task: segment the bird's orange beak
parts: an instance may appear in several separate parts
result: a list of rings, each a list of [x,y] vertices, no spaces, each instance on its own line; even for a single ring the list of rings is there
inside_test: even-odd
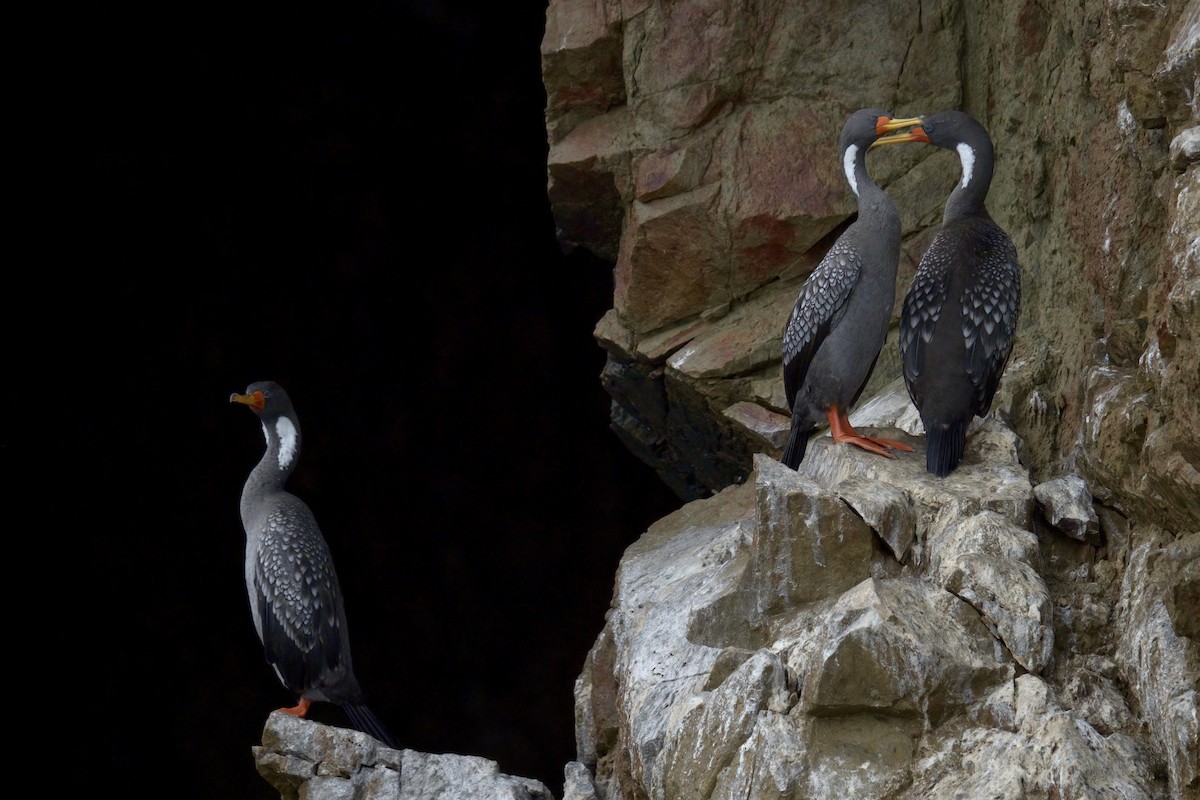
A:
[[[911,125],[918,125],[905,133],[895,133],[887,136],[883,136],[872,143],[869,149],[884,145],[912,142],[918,142],[929,143],[928,136],[920,125],[922,118],[912,118],[901,120],[893,120],[885,125],[882,117],[877,126],[877,131],[884,132]]]
[[[229,402],[243,404],[249,406],[257,411],[261,411],[265,405],[265,399],[262,391],[257,391],[250,394],[244,394],[234,393],[230,395]]]
[[[880,136],[902,128],[918,125],[922,122],[921,118],[891,118],[882,116],[877,119],[876,130],[877,135]]]

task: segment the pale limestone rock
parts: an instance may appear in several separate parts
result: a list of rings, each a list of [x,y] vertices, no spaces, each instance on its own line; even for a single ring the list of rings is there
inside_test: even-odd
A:
[[[836,490],[838,496],[866,522],[887,545],[897,560],[904,563],[916,535],[916,517],[910,495],[902,488],[872,481],[864,477],[852,475],[839,483]]]
[[[318,776],[307,782],[304,786],[302,792],[302,800],[355,800],[355,788],[350,779]]]
[[[405,798],[401,782],[401,774],[399,770],[383,767],[367,772],[364,780],[354,782],[358,790],[356,800],[389,800],[396,797]],[[522,788],[525,796],[532,800],[553,800],[544,786],[535,782],[517,778],[514,788],[513,798],[522,798]],[[412,798],[421,796],[411,792],[407,796]]]
[[[984,510],[996,511],[1020,528],[1028,529],[1031,524],[1033,495],[1028,473],[1018,460],[1019,440],[1009,428],[995,418],[981,419],[968,435],[966,455],[958,468],[945,478],[939,478],[925,471],[924,442],[888,425],[895,424],[894,414],[903,408],[898,396],[904,391],[901,383],[893,382],[887,390],[888,397],[878,397],[864,407],[860,416],[851,415],[851,422],[866,431],[907,443],[914,447],[914,452],[898,452],[893,460],[848,444],[837,444],[827,435],[814,436],[799,470],[833,492],[851,477],[901,490],[909,496],[915,516],[918,542],[923,532],[946,505],[957,504],[964,515]],[[928,556],[921,550],[918,563]]]
[[[1176,627],[1195,626],[1197,607],[1179,608],[1173,603],[1172,590],[1184,580],[1197,581],[1196,563],[1200,558],[1200,532],[1187,535],[1174,542],[1160,530],[1135,531],[1135,541],[1141,540],[1131,553],[1121,588],[1121,597],[1116,612],[1122,631],[1115,658],[1143,721],[1153,734],[1154,743],[1165,759],[1173,795],[1179,797],[1200,790],[1200,714],[1197,678],[1200,673],[1200,646],[1193,640],[1179,635]]]
[[[1135,721],[1118,684],[1118,669],[1114,660],[1105,656],[1090,655],[1069,657],[1056,665],[1055,673],[1063,678],[1059,692],[1059,700],[1066,709],[1096,729],[1098,733],[1107,736],[1115,732],[1135,730]]]
[[[790,419],[770,411],[758,404],[742,401],[729,407],[722,413],[739,429],[748,432],[759,445],[775,449],[780,449],[785,446],[790,431]]]
[[[1082,449],[1079,465],[1091,486],[1099,485],[1120,494],[1122,510],[1137,519],[1158,519],[1174,530],[1190,530],[1200,527],[1200,504],[1194,501],[1200,494],[1200,471],[1178,447],[1184,441],[1192,448],[1199,442],[1194,431],[1185,431],[1182,419],[1159,422],[1159,412],[1155,410],[1155,399],[1139,371],[1099,365],[1086,372],[1083,401],[1087,408],[1080,433]],[[1168,390],[1181,397],[1187,383],[1178,371],[1182,386]],[[1138,444],[1132,462],[1127,456],[1130,441]],[[1182,409],[1171,416],[1186,418],[1187,412]],[[1193,364],[1179,369],[1200,370],[1200,366]],[[1200,420],[1200,411],[1193,411],[1190,418]]]
[[[494,761],[472,756],[430,754],[386,748],[367,735],[356,731],[333,727],[274,711],[266,722],[261,746],[253,748],[259,773],[280,793],[283,800],[553,800],[553,795],[541,782],[502,774]]]
[[[694,705],[683,705],[672,713],[673,722],[667,736],[663,752],[664,795],[682,800],[703,800],[710,796],[720,774],[730,766],[730,762],[750,736],[761,714],[774,705],[775,713],[786,712],[790,704],[785,668],[777,656],[767,651],[757,651],[714,690],[700,697]]]
[[[619,720],[619,728],[612,749],[596,755],[598,763],[607,759],[622,768],[621,780],[635,779],[647,786],[663,786],[662,751],[679,703],[701,695],[721,649],[701,643],[706,637],[691,636],[694,613],[733,593],[746,561],[744,553],[754,518],[754,486],[733,487],[711,499],[693,502],[655,524],[626,551],[617,578],[612,609],[606,627],[612,643],[612,672],[593,671],[584,678],[593,682],[590,693],[593,703],[607,699],[616,706],[611,711],[604,708],[585,713]],[[608,777],[597,772],[597,787]],[[724,635],[723,629],[708,633],[713,638]]]
[[[1151,789],[1149,764],[1146,757],[1129,738],[1119,734],[1104,738],[1084,722],[1073,719],[1060,708],[1047,684],[1032,674],[1016,678],[1015,727],[1013,737],[984,735],[964,758],[964,765],[975,764],[982,767],[1001,750],[1016,746],[1017,750],[1009,751],[1005,769],[981,769],[980,773],[1007,787],[1023,786],[1057,794],[1072,793],[1074,787],[1095,793],[1096,797],[1149,798],[1158,794]]]
[[[789,607],[839,594],[869,577],[875,553],[871,528],[832,492],[827,491],[803,475],[768,457],[755,455],[755,486],[757,498],[757,513],[751,547],[751,572],[758,610],[768,616]]]
[[[912,436],[920,436],[924,432],[919,413],[911,401],[903,382],[903,378],[896,378],[877,393],[859,404],[848,416],[852,426],[897,428]],[[973,423],[972,432],[979,427]]]
[[[1092,504],[1092,495],[1084,479],[1076,475],[1066,475],[1041,483],[1034,487],[1034,494],[1048,522],[1059,530],[1075,539],[1085,540],[1096,535],[1099,529],[1099,521]]]
[[[592,781],[592,776],[586,765],[577,761],[572,761],[567,764],[564,770],[564,791],[562,800],[598,800],[596,789]]]
[[[830,717],[815,717],[811,719],[810,748],[808,752],[808,769],[800,786],[804,796],[816,800],[841,800],[860,797],[888,797],[910,782],[910,766],[922,722],[916,719],[902,719],[871,713],[861,713]]]
[[[932,517],[911,512],[924,557],[903,568],[877,547],[856,552],[820,526],[851,518],[869,538],[869,528],[832,491],[760,454],[748,483],[687,506],[659,523],[627,552],[619,574],[612,612],[577,689],[578,723],[593,729],[580,734],[580,759],[594,769],[597,797],[730,797],[954,797],[960,790],[1003,796],[1088,796],[1086,787],[1100,787],[1100,797],[1165,798],[1166,781],[1154,778],[1153,749],[1113,683],[1117,665],[1100,657],[1069,656],[1060,662],[1055,686],[1028,674],[1014,682],[1014,657],[1042,669],[1052,641],[1039,543],[1033,533],[1015,527],[1011,517],[1027,518],[1017,505],[1008,516],[984,509],[985,499],[960,487]],[[893,504],[913,483],[871,482],[852,472],[839,491],[867,498],[871,486],[885,486]],[[847,589],[818,571],[830,568],[852,575],[855,562],[871,576]],[[1055,562],[1060,580],[1086,579],[1088,571]],[[1176,585],[1186,605],[1197,575]],[[937,585],[942,580],[976,605],[979,611]],[[993,448],[987,458],[1011,457],[1011,448]],[[1109,541],[1119,549],[1122,534],[1110,526]],[[1066,537],[1053,537],[1067,547],[1089,547]],[[984,482],[972,485],[978,493],[995,490]]]
[[[774,713],[760,715],[749,736],[733,755],[731,762],[718,776],[710,798],[754,798],[758,800],[790,800],[796,796],[795,791],[806,771],[807,751],[807,737],[798,734],[796,726],[806,724],[790,715]]]
[[[930,554],[930,573],[939,584],[973,605],[1023,668],[1037,674],[1045,668],[1053,652],[1052,604],[1046,585],[1038,571],[1042,563],[1035,534],[1018,527],[997,513],[988,511],[967,515],[958,503],[951,503],[944,507],[927,534],[926,545]]]
[[[1200,6],[1189,2],[1175,22],[1171,37],[1154,72],[1154,84],[1163,97],[1164,112],[1174,121],[1194,121],[1200,117],[1200,98],[1196,89],[1200,84],[1200,65]]]
[[[928,737],[927,754],[915,762],[911,787],[895,796],[904,800],[946,800],[981,797],[1020,800],[1031,797],[1121,798],[1125,800],[1150,800],[1164,797],[1160,786],[1153,781],[1149,754],[1129,737],[1119,734],[1104,736],[1060,708],[1049,686],[1033,675],[1024,675],[993,693],[992,708],[997,710],[1004,723],[987,727],[951,726]]]
[[[937,721],[978,701],[997,684],[1013,679],[1012,666],[997,658],[992,638],[959,599],[912,579],[881,580],[869,579],[841,596],[829,614],[828,631],[823,648],[802,678],[801,707],[809,714],[824,716],[873,712],[902,716],[914,716]]]
[[[1169,150],[1172,168],[1180,173],[1190,165],[1200,160],[1200,125],[1182,130],[1171,142]]]
[[[372,737],[358,731],[326,726],[279,712],[271,712],[264,728],[261,747],[255,747],[255,754],[261,765],[263,757],[287,756],[292,767],[297,765],[289,760],[298,756],[308,762],[309,768],[293,775],[312,775],[349,777],[365,767],[381,763],[396,769],[400,763],[400,752],[385,747]]]

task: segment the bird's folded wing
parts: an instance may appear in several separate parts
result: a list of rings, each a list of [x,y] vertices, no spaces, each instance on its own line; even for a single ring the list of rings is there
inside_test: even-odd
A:
[[[790,407],[797,393],[803,384],[815,353],[843,313],[848,299],[861,274],[861,260],[853,248],[839,241],[830,250],[810,275],[801,289],[785,330],[782,347],[786,398]]]
[[[255,569],[255,579],[264,647],[268,661],[275,667],[284,683],[296,691],[302,691],[312,676],[323,674],[339,663],[342,638],[336,601],[337,579],[328,550],[313,521],[299,509],[283,505],[270,513]]]

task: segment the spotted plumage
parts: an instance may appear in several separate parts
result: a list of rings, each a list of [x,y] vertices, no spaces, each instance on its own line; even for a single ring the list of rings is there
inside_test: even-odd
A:
[[[786,327],[783,342],[785,392],[789,406],[793,405],[798,391],[803,384],[816,347],[825,340],[830,330],[839,323],[846,310],[848,297],[859,279],[861,272],[861,261],[856,251],[848,242],[838,240],[810,275],[800,292]]]
[[[847,181],[858,201],[858,217],[835,242],[801,288],[783,333],[782,356],[785,393],[791,413],[791,432],[780,461],[795,469],[804,457],[808,438],[821,422],[828,420],[835,441],[846,441],[890,457],[892,449],[911,449],[907,445],[889,440],[862,436],[850,427],[846,414],[864,389],[886,336],[893,304],[900,243],[900,219],[893,203],[868,175],[865,162],[867,150],[883,132],[914,124],[917,120],[893,120],[884,110],[867,108],[852,113],[843,126],[839,149]]]
[[[245,394],[232,394],[229,401],[249,406],[259,416],[266,440],[266,451],[246,481],[241,498],[241,516],[246,535],[245,579],[253,621],[268,661],[283,684],[301,697],[298,705],[285,711],[304,717],[312,701],[340,704],[355,727],[394,747],[394,740],[367,706],[353,670],[343,600],[330,550],[308,505],[284,488],[299,458],[301,443],[300,427],[292,403],[283,388],[272,382],[251,383]]]
[[[275,658],[272,663],[284,684],[292,688],[304,686],[309,674],[337,676],[342,670],[340,622],[337,609],[338,586],[332,560],[323,541],[307,526],[304,506],[292,497],[281,496],[265,519],[255,562],[253,579],[259,606],[260,638],[273,643],[271,650]]]
[[[974,416],[987,415],[1013,346],[1020,307],[1021,273],[1016,250],[1008,234],[992,220],[984,204],[993,173],[993,149],[991,139],[980,124],[961,111],[929,116],[907,136],[907,141],[923,141],[958,153],[963,174],[947,201],[942,227],[923,256],[903,304],[899,341],[904,378],[912,401],[920,412],[927,438],[926,470],[943,477],[955,469],[965,454],[966,430]]]

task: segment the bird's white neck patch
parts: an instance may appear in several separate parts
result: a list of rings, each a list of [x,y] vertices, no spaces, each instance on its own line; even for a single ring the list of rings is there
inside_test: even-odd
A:
[[[961,187],[966,189],[972,177],[975,154],[974,150],[967,143],[959,143],[956,148],[960,158],[962,169],[962,174]]]
[[[846,150],[844,154],[843,163],[845,174],[848,182],[852,190],[857,197],[859,195],[855,174],[856,155],[858,150],[858,145],[851,144]]]
[[[280,469],[287,469],[291,464],[295,456],[297,443],[297,430],[291,420],[285,417],[280,417],[276,423],[276,432],[280,442],[278,457]]]

